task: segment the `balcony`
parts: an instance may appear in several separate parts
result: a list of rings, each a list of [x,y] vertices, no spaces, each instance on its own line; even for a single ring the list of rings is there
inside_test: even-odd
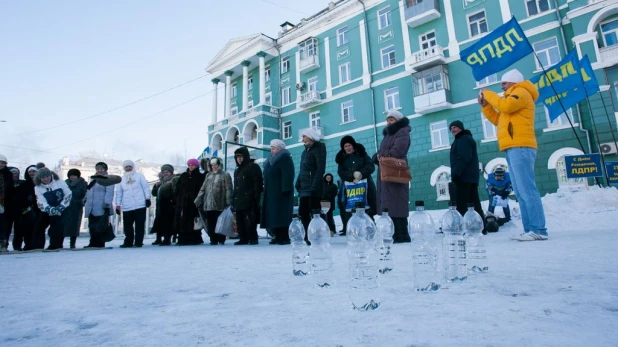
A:
[[[306,73],[316,69],[320,67],[319,62],[319,58],[316,54],[311,56],[305,57],[300,60],[299,68],[301,73]]]
[[[299,107],[304,108],[310,108],[317,105],[322,103],[322,100],[320,92],[316,91],[311,91],[301,95],[298,103]]]
[[[406,0],[405,12],[405,16],[406,22],[411,28],[414,28],[438,18],[442,17],[441,16],[438,0]]]
[[[612,46],[604,47],[599,49],[600,55],[600,61],[606,66],[613,65],[614,63],[618,63],[618,45],[614,45]],[[607,64],[610,63],[609,65]]]
[[[324,139],[324,131],[323,127],[319,126],[314,126],[309,128],[312,128],[318,132],[320,136],[320,139]],[[302,128],[304,129],[300,129],[298,133],[299,142],[302,141],[302,132],[307,129],[310,129],[308,128]]]
[[[442,89],[432,92],[420,95],[414,97],[415,112],[418,114],[427,114],[440,111],[446,109],[452,108],[451,99],[451,94],[449,90]]]
[[[413,53],[410,59],[410,66],[414,69],[418,71],[430,67],[446,63],[446,59],[443,53],[443,48],[440,46],[434,46],[415,53]]]

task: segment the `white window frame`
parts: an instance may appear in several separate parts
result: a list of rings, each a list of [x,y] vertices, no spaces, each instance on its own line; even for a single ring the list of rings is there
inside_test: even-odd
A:
[[[446,171],[442,171],[437,177],[435,187],[436,187],[437,201],[446,201],[450,200],[449,183],[451,179],[450,174]]]
[[[254,101],[251,99],[247,101],[247,109],[249,109],[253,108],[254,105]]]
[[[318,46],[319,44],[316,38],[310,38],[306,40],[298,44],[298,45],[300,60],[308,59],[318,55]]]
[[[481,80],[476,82],[476,86],[477,88],[480,87],[485,86],[499,82],[498,81],[498,79],[497,74],[493,74],[486,77]]]
[[[447,68],[444,66],[436,66],[413,74],[413,93],[414,97],[418,96],[433,93],[442,90],[450,90],[450,84],[448,72]],[[428,85],[432,85],[433,90],[429,91]],[[427,83],[427,79],[431,77],[431,84]],[[437,79],[435,79],[435,75],[439,77],[439,84]]]
[[[269,92],[265,94],[264,102],[266,106],[267,105],[272,106],[272,94],[273,93]]]
[[[266,66],[265,68],[264,75],[263,77],[265,82],[269,82],[271,77],[271,71],[270,66]]]
[[[430,134],[432,146],[432,149],[443,148],[449,146],[449,132],[447,122],[446,120],[441,120],[441,121],[430,123],[429,127],[430,129]],[[437,125],[444,126],[437,129],[433,129],[434,125],[439,126]],[[440,138],[435,138],[434,135],[438,136]],[[444,134],[440,134],[443,130]],[[437,141],[440,140],[440,143]]]
[[[392,23],[390,6],[387,6],[382,8],[377,11],[377,15],[378,29],[380,30],[385,28],[391,25]],[[384,19],[384,24],[383,22]]]
[[[385,69],[392,66],[396,64],[396,60],[395,47],[394,45],[390,45],[381,49],[380,52],[381,59],[382,69]],[[388,65],[385,66],[385,61],[384,59],[386,55],[388,60]],[[389,51],[385,53],[386,49],[387,50]],[[392,53],[392,57],[390,56]]]
[[[602,26],[602,25],[610,23],[616,21],[618,21],[618,18],[612,18],[614,19],[604,21],[599,24],[599,30],[603,39],[604,48],[605,47],[610,47],[606,40],[605,35],[613,33],[617,38],[617,43],[618,41],[618,29],[613,29],[609,31],[603,31]]]
[[[230,111],[230,115],[233,116],[238,114],[238,108],[236,105],[235,107],[231,107]]]
[[[426,32],[418,36],[419,42],[419,47],[420,51],[422,51],[426,49],[428,49],[437,45],[437,41],[435,29],[430,31]],[[433,34],[433,38],[429,39],[426,37],[431,34]],[[422,45],[426,43],[427,43],[427,47],[425,49]]]
[[[353,109],[354,107],[353,100],[348,100],[346,101],[341,103],[341,114],[342,124],[345,124],[350,123],[355,121],[355,119]],[[346,121],[346,117],[348,118]],[[347,110],[347,115],[346,113]]]
[[[237,97],[237,83],[235,82],[231,84],[231,98],[233,98]]]
[[[396,110],[401,109],[400,102],[400,94],[398,86],[397,86],[386,89],[384,92],[384,96],[385,104],[386,111]]]
[[[291,139],[292,137],[292,122],[290,121],[286,121],[282,123],[282,138],[285,139]]]
[[[288,73],[290,70],[290,57],[288,56],[284,57],[283,57],[281,61],[281,74]]]
[[[247,81],[247,86],[248,90],[252,90],[253,88],[253,77],[249,77]]]
[[[284,106],[291,104],[291,94],[290,87],[284,87],[282,88],[281,89],[281,105]]]
[[[318,91],[318,76],[310,78],[307,81],[307,92],[311,92]]]
[[[484,138],[486,140],[492,140],[497,139],[497,127],[492,123],[481,113],[481,117],[483,130]]]
[[[321,127],[320,122],[320,112],[318,111],[314,112],[311,112],[309,115],[309,127],[314,128],[319,127],[317,128]]]
[[[348,27],[346,26],[343,27],[337,30],[337,47],[339,47],[348,43],[349,42],[348,33]]]
[[[532,45],[535,52],[537,56],[545,55],[547,59],[548,64],[544,68],[548,68],[560,62],[562,58],[561,56],[557,38],[558,37],[555,36],[539,41],[533,43]],[[536,46],[547,42],[553,40],[554,40],[555,45],[549,48],[537,51]],[[551,56],[550,51],[554,49],[558,51],[558,56],[557,61],[551,61]],[[537,70],[541,70],[543,67],[539,64],[539,59],[534,59],[536,66]]]
[[[524,4],[527,12],[528,17],[535,16],[545,12],[549,12],[552,8],[551,7],[551,0],[528,0],[524,0]],[[530,1],[534,1],[534,2],[536,6],[537,13],[534,14],[530,14],[528,6],[528,4]],[[539,4],[542,1],[543,1],[547,2],[548,8],[547,10],[541,11]]]
[[[339,84],[343,84],[351,81],[351,75],[350,62],[346,62],[346,63],[339,65]]]
[[[477,11],[468,15],[467,16],[467,28],[469,33],[469,37],[471,38],[475,37],[480,36],[489,32],[489,27],[487,19],[487,14],[484,8],[481,10]],[[484,13],[484,18],[486,29],[485,33],[481,31],[481,24],[482,20],[474,21],[476,22],[471,22],[470,19],[473,16],[480,14],[480,13]],[[477,23],[476,25],[478,29],[478,34],[473,36],[472,32],[471,27],[473,23]]]
[[[559,128],[570,127],[570,125],[566,117],[570,118],[571,122],[575,125],[577,124],[574,118],[573,112],[573,108],[571,108],[567,109],[566,116],[565,113],[563,113],[551,123],[549,115],[547,108],[545,107],[544,107],[545,115],[546,115],[547,127],[549,129]]]

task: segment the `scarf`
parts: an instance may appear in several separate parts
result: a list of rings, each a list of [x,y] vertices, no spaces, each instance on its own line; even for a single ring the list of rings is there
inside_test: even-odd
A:
[[[125,172],[123,178],[127,180],[124,181],[128,184],[131,184],[137,181],[135,180],[134,176],[135,172],[133,171],[129,171],[131,172]]]
[[[268,166],[273,165],[278,161],[285,155],[290,155],[290,153],[287,149],[283,149],[274,155],[268,158],[267,159],[265,162],[265,166]]]

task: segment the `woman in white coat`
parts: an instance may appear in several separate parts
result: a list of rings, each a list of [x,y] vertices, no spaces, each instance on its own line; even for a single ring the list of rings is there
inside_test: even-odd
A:
[[[121,183],[117,185],[116,192],[116,214],[122,213],[125,238],[124,242],[119,248],[142,247],[145,230],[146,210],[151,204],[151,196],[147,181],[141,173],[136,172],[134,162],[126,159],[123,163],[123,167],[125,171]]]

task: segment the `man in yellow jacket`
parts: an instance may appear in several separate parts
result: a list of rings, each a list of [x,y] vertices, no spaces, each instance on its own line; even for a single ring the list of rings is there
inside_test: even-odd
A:
[[[524,232],[513,239],[523,241],[547,240],[548,238],[543,207],[539,192],[536,185],[534,169],[537,151],[537,145],[534,127],[535,109],[535,102],[539,95],[538,89],[517,70],[515,69],[507,72],[502,76],[501,87],[504,93],[502,97],[490,90],[484,89],[478,98],[478,102],[482,107],[482,111],[486,118],[497,127],[497,133],[499,149],[505,152],[507,162],[513,187],[517,195],[520,206]]]

